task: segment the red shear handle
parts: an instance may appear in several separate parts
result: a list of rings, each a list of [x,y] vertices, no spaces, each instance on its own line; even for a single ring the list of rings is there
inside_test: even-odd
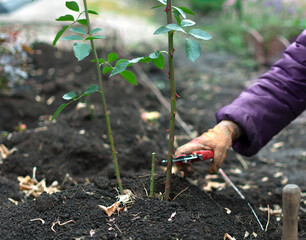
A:
[[[187,162],[190,163],[198,161],[203,160],[213,159],[214,155],[214,152],[211,150],[201,150],[199,151],[195,151],[190,154],[187,154],[187,156],[190,155],[195,155],[199,157],[194,159],[193,159]],[[180,166],[180,165],[184,165],[186,164],[183,160],[181,161],[177,161],[176,160],[175,165]]]
[[[196,155],[202,156],[202,160],[212,159],[214,156],[214,152],[211,150],[203,150],[199,151],[195,151],[191,153],[193,154],[197,154]],[[199,160],[201,160],[200,158]]]

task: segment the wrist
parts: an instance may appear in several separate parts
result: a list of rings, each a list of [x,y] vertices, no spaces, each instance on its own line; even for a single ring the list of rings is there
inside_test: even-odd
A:
[[[235,122],[228,120],[223,120],[217,125],[219,126],[231,136],[232,141],[237,140],[242,134],[242,130]]]

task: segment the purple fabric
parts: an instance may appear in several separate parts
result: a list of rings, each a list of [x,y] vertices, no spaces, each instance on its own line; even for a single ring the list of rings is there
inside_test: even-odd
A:
[[[278,61],[272,66],[271,70],[259,78],[257,82],[241,93],[239,97],[235,99],[232,103],[219,110],[216,114],[217,121],[225,120],[231,120],[237,123],[244,131],[244,135],[233,143],[233,149],[242,155],[249,156],[256,154],[260,149],[270,141],[272,137],[278,133],[286,126],[306,109],[306,30],[304,30],[297,40],[288,47],[284,53],[283,58]]]

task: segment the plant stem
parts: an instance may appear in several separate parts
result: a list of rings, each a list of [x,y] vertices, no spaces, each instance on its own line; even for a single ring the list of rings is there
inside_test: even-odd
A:
[[[99,81],[99,86],[100,90],[99,92],[101,97],[106,124],[109,139],[110,143],[114,167],[118,185],[120,193],[123,194],[123,190],[122,183],[120,176],[119,166],[118,165],[117,154],[115,148],[112,132],[111,127],[109,115],[107,108],[105,97],[103,89],[102,78],[101,70],[99,64],[98,58],[95,46],[93,40],[90,40],[92,51],[94,55],[95,63]],[[88,34],[91,30],[90,21],[89,17],[87,4],[86,0],[83,0],[85,10],[86,20],[87,20]]]
[[[169,75],[171,91],[171,104],[170,119],[169,138],[168,157],[167,159],[168,161],[166,179],[165,191],[164,195],[165,195],[164,199],[168,201],[171,185],[172,169],[173,147],[174,138],[175,116],[176,94],[176,90],[174,72],[174,68],[173,55],[174,51],[173,42],[173,36],[174,32],[170,31],[169,33],[168,31],[168,51],[169,71]],[[171,24],[172,22],[171,0],[167,0],[167,7],[166,11],[167,15],[167,24]]]
[[[152,159],[151,172],[150,191],[150,195],[148,196],[153,197],[154,193],[154,188],[155,172],[155,152],[152,153]]]

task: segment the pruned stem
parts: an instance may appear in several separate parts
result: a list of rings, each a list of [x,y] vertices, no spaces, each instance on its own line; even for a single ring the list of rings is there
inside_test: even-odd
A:
[[[168,53],[169,71],[169,75],[171,91],[171,104],[170,117],[169,138],[168,157],[167,159],[168,163],[166,176],[165,195],[164,199],[168,201],[171,186],[172,168],[173,148],[174,138],[175,116],[176,94],[176,90],[174,72],[174,64],[173,57],[174,51],[173,36],[174,32],[170,31],[169,33],[168,31]],[[166,9],[167,17],[167,24],[171,24],[172,22],[171,0],[167,0],[167,11]]]
[[[155,152],[153,152],[152,155],[152,159],[151,172],[150,187],[150,195],[148,196],[153,197],[154,193],[154,188],[155,172]]]
[[[118,164],[117,155],[115,148],[112,132],[111,127],[109,113],[107,109],[107,107],[104,93],[103,89],[101,69],[100,68],[97,54],[96,49],[94,43],[95,42],[91,39],[90,41],[91,45],[92,53],[93,51],[99,82],[99,86],[100,90],[99,92],[101,97],[103,109],[105,117],[106,125],[112,153],[113,163],[117,180],[118,185],[120,193],[123,194],[123,190],[121,178]],[[88,9],[86,0],[83,0],[84,5],[87,24],[88,34],[91,30],[90,20],[89,18]]]

